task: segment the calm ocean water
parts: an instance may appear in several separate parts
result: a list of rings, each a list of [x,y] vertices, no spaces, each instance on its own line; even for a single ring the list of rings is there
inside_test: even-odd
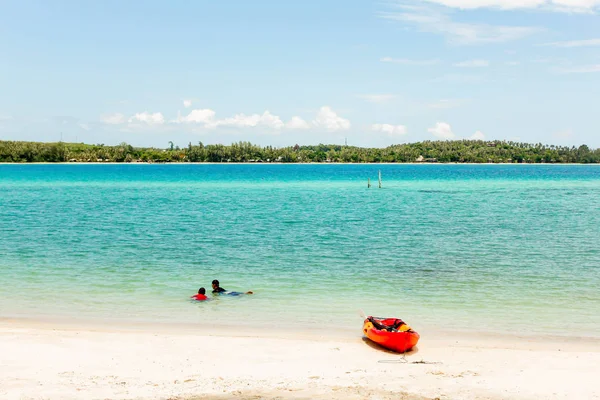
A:
[[[588,336],[600,336],[600,166],[399,165],[0,165],[0,317],[53,317],[171,323],[244,325],[272,328],[344,328],[360,330],[359,308],[372,315],[401,317],[419,331],[432,329]],[[229,290],[255,290],[254,296],[220,297],[208,303],[193,303],[187,298],[216,278]],[[376,188],[378,169],[383,173],[383,189]],[[367,190],[367,177],[375,185]]]

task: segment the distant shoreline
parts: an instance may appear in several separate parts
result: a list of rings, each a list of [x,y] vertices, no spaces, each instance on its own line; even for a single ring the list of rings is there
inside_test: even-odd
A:
[[[600,163],[477,163],[439,162],[435,163],[419,162],[402,162],[370,163],[314,162],[264,162],[260,163],[252,162],[167,162],[163,163],[159,162],[0,162],[0,165],[158,165],[162,166],[167,165],[427,165],[431,166],[440,165],[459,165],[482,166],[563,166],[600,166]]]
[[[509,164],[517,163],[530,164],[563,164],[568,163],[583,164],[600,163],[600,149],[592,149],[585,145],[574,147],[500,141],[467,140],[447,141],[428,141],[390,145],[384,148],[374,147],[373,148],[331,144],[298,145],[284,147],[262,146],[247,142],[237,142],[230,145],[191,143],[183,147],[174,146],[172,141],[169,148],[137,147],[124,143],[109,147],[103,144],[26,142],[0,140],[0,161],[12,163],[48,162],[53,163],[105,163],[109,162],[124,163],[247,163],[252,164],[269,163],[361,164],[365,163],[418,164]]]

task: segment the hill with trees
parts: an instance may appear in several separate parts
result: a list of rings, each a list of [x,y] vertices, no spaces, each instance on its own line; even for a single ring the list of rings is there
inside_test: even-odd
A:
[[[600,149],[591,149],[587,146],[572,147],[499,141],[484,141],[463,140],[459,141],[427,141],[415,143],[394,145],[384,148],[367,148],[338,145],[320,145],[282,147],[260,146],[247,142],[240,142],[229,145],[213,144],[205,145],[201,142],[195,145],[191,143],[182,149],[170,143],[166,149],[134,147],[124,142],[115,146],[106,146],[102,144],[25,142],[19,141],[0,141],[0,162],[11,163],[46,162],[153,162],[160,163],[183,162],[250,162],[307,163],[311,162],[362,163],[397,163],[420,162],[459,163],[580,163],[585,164],[600,163]]]

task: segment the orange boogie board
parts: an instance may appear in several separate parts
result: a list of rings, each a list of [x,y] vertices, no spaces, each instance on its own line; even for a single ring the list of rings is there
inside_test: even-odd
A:
[[[366,337],[376,343],[388,349],[396,352],[403,353],[413,348],[418,342],[420,335],[400,319],[394,318],[387,318],[367,317],[364,322],[363,327],[363,332]]]

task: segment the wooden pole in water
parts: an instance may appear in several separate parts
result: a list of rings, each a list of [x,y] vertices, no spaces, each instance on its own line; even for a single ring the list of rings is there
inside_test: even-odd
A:
[[[382,188],[382,181],[381,176],[381,172],[379,169],[379,179],[378,177],[379,183],[379,188]]]

